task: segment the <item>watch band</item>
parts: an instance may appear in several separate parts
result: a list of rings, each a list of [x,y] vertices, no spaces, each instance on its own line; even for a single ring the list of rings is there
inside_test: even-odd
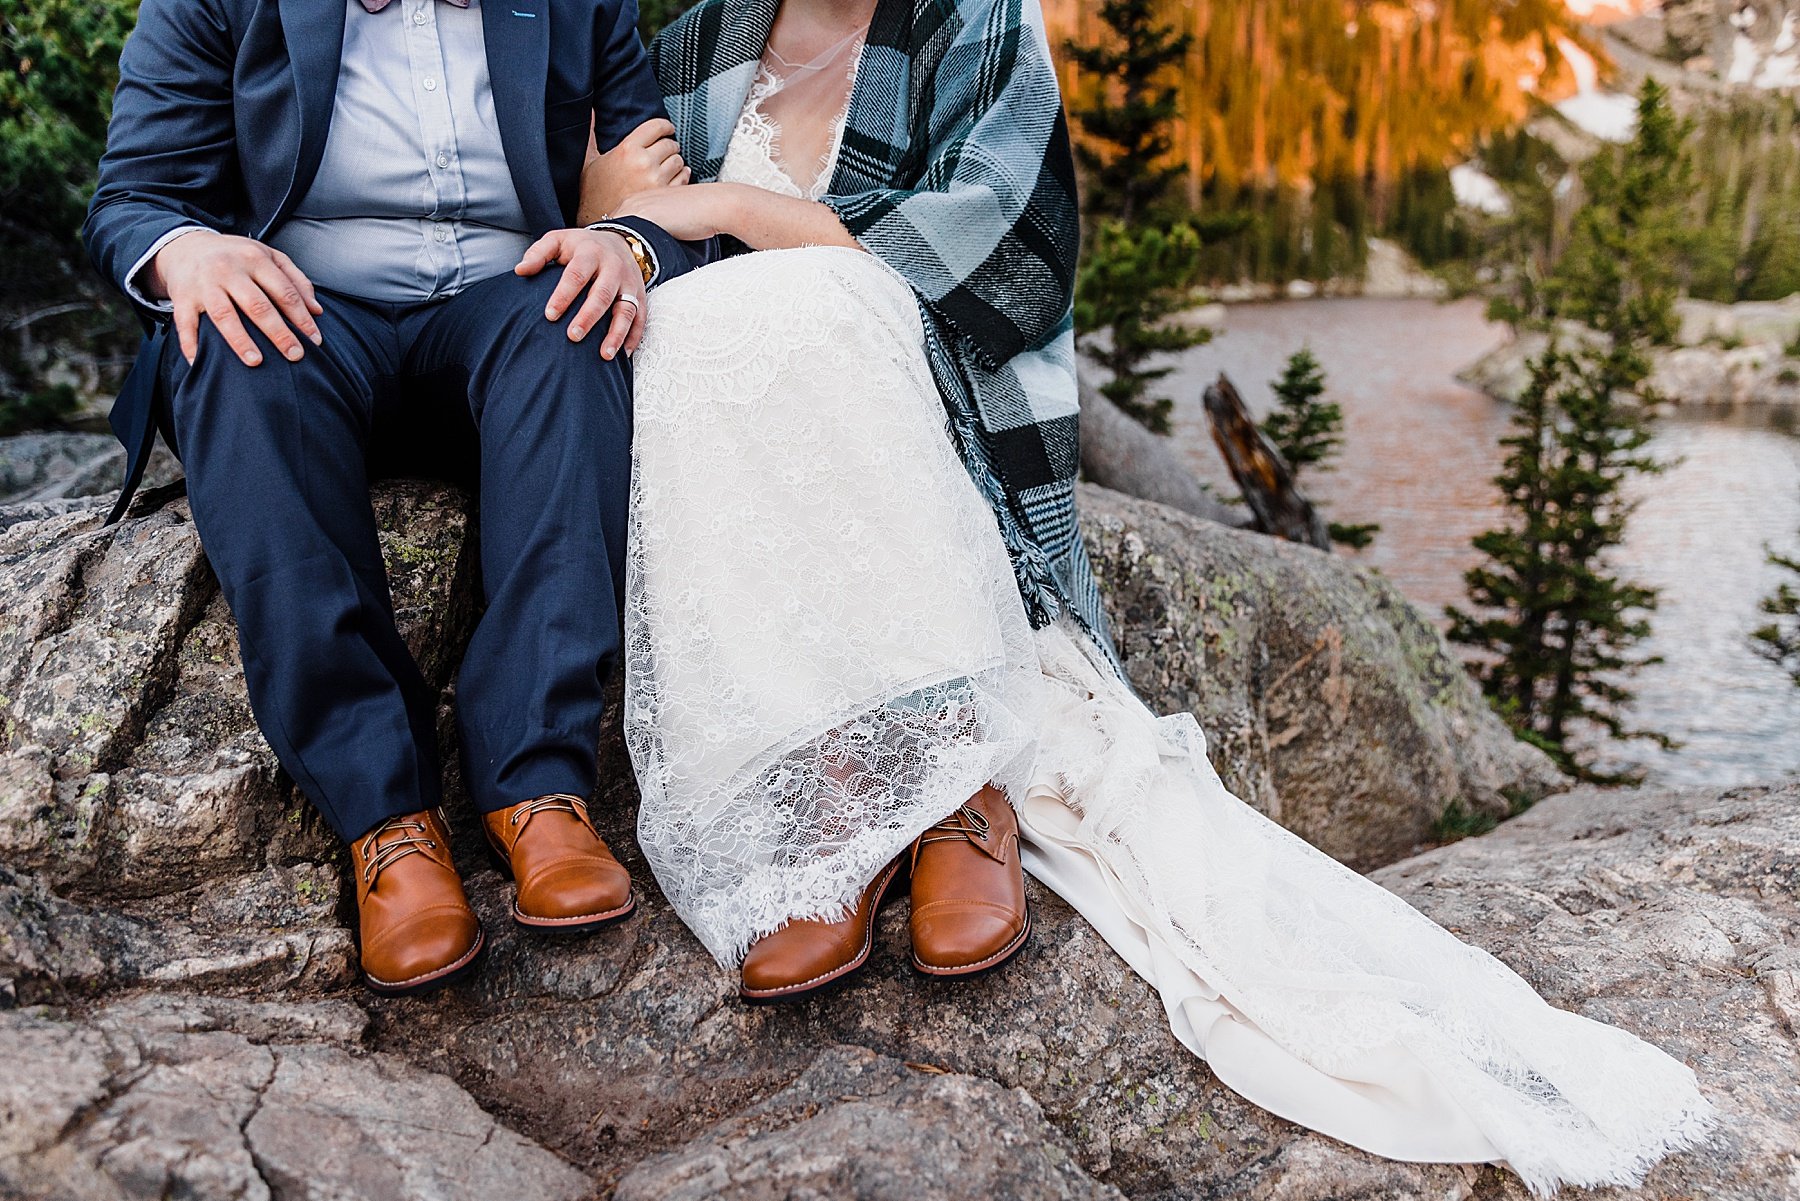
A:
[[[654,250],[640,234],[630,226],[603,218],[586,226],[590,230],[617,233],[624,239],[640,270],[646,288],[652,284],[659,272],[659,264]]]

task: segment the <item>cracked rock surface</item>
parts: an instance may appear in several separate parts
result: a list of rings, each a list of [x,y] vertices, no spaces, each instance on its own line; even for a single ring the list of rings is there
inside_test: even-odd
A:
[[[107,531],[91,508],[0,510],[0,1198],[1006,1198],[1523,1199],[1500,1169],[1389,1164],[1272,1118],[1223,1088],[1169,1036],[1159,1001],[1079,918],[1034,883],[1034,940],[1004,971],[959,984],[922,978],[908,968],[903,906],[884,914],[870,968],[853,988],[794,1007],[750,1008],[663,903],[634,847],[635,797],[615,727],[602,742],[601,829],[643,886],[639,914],[584,941],[540,941],[507,921],[510,885],[488,866],[451,770],[456,849],[492,945],[477,977],[424,1000],[379,1000],[358,990],[340,849],[278,771],[249,717],[232,629],[181,502]],[[1644,1198],[1800,1198],[1800,781],[1724,792],[1564,792],[1486,836],[1404,858],[1450,798],[1477,806],[1546,792],[1555,777],[1488,717],[1433,632],[1385,584],[1328,557],[1088,490],[1086,523],[1132,677],[1156,705],[1197,711],[1235,788],[1345,859],[1386,865],[1376,878],[1518,969],[1554,1002],[1623,1025],[1691,1062],[1727,1119],[1712,1143],[1655,1169]],[[404,483],[375,492],[402,628],[428,678],[446,691],[476,609],[470,513],[456,492]]]

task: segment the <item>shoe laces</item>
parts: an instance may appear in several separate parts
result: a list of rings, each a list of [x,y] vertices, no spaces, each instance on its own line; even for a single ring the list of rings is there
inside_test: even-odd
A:
[[[530,800],[518,806],[509,818],[509,823],[517,829],[516,839],[533,817],[542,812],[566,812],[573,816],[592,833],[593,827],[587,811],[586,801],[572,794],[548,794]]]
[[[361,873],[365,889],[372,889],[384,871],[397,861],[413,854],[423,854],[428,849],[435,849],[438,845],[423,822],[407,815],[388,818],[363,838],[361,844],[361,855],[365,862]],[[383,836],[392,833],[400,836],[383,842]]]
[[[988,818],[965,802],[921,835],[918,841],[920,846],[933,842],[965,840],[987,842],[991,823]]]

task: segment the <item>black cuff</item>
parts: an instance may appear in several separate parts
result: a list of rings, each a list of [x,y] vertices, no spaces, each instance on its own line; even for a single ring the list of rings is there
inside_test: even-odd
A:
[[[713,243],[688,243],[679,240],[653,221],[633,214],[607,218],[593,224],[589,228],[615,227],[629,230],[643,241],[653,262],[651,285],[663,283],[711,260],[714,256],[709,250]]]

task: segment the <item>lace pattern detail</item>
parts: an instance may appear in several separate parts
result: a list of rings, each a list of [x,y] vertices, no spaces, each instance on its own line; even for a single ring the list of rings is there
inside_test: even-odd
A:
[[[855,249],[816,247],[736,256],[658,288],[657,318],[637,355],[633,487],[627,584],[626,733],[641,787],[640,844],[672,904],[722,964],[734,964],[753,939],[798,916],[840,916],[885,862],[990,780],[1019,782],[1029,772],[1036,684],[1030,629],[991,513],[953,450],[923,348],[923,331],[911,288],[879,259]]]
[[[786,81],[772,71],[766,63],[759,63],[757,72],[735,126],[718,177],[721,181],[748,184],[779,194],[816,201],[827,196],[847,123],[848,104],[834,117],[829,147],[818,163],[811,183],[803,187],[784,163],[781,153],[781,130],[778,122],[763,110],[766,102],[785,87]],[[850,77],[853,89],[860,58],[861,39],[850,47]]]

